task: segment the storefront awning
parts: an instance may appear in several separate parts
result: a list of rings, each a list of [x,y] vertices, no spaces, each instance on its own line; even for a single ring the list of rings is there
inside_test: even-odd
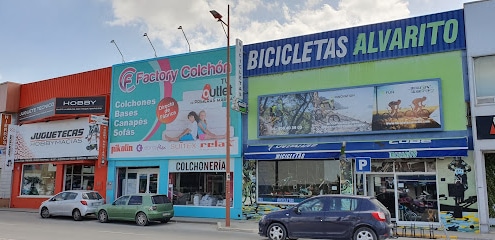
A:
[[[345,153],[347,158],[364,157],[379,158],[383,159],[392,158],[425,158],[448,157],[458,157],[467,156],[468,145],[466,138],[454,138],[450,139],[422,139],[400,140],[369,142],[348,142]]]
[[[260,145],[248,146],[244,154],[246,160],[272,160],[295,159],[338,159],[340,155],[340,151],[342,143],[309,143],[305,144],[292,144],[270,145]]]
[[[402,158],[425,158],[448,157],[458,157],[467,156],[468,147],[466,138],[453,138],[449,139],[420,139],[362,142],[347,142],[345,152],[347,158],[364,157],[369,157],[377,159]],[[342,143],[309,143],[307,144],[264,145],[248,146],[244,154],[246,160],[272,160],[295,159],[339,159]]]

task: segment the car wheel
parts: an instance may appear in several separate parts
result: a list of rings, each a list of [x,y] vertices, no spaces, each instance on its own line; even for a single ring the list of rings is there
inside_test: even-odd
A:
[[[167,219],[163,219],[159,222],[164,223],[168,223],[170,220],[170,218],[165,218]]]
[[[50,215],[49,211],[47,207],[43,207],[41,210],[40,214],[42,218],[49,218],[50,216]]]
[[[80,210],[76,209],[74,209],[72,213],[72,216],[75,221],[79,221],[82,220],[82,216]]]
[[[269,240],[285,240],[287,237],[287,232],[285,228],[282,224],[278,223],[273,223],[268,227],[267,236]]]
[[[149,221],[145,213],[141,212],[139,212],[136,216],[135,218],[136,224],[140,226],[144,226],[148,225]]]
[[[108,215],[106,211],[104,210],[100,210],[98,213],[98,219],[101,223],[105,223],[108,222]]]
[[[377,237],[374,231],[371,229],[367,227],[361,227],[355,231],[353,238],[353,240],[377,240]]]

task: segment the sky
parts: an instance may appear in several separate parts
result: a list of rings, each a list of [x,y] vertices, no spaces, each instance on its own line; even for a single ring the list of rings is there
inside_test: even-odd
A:
[[[213,9],[223,15],[223,19],[226,23],[230,4],[230,29],[231,45],[234,45],[236,38],[242,39],[244,45],[273,40],[412,17],[459,9],[463,8],[464,3],[475,0],[179,0],[87,0],[81,1],[59,0],[0,0],[0,82],[14,82],[24,84],[109,67],[116,64],[154,58],[155,54],[159,57],[188,53],[190,48],[192,52],[225,47],[227,42],[223,26],[213,18],[209,11]]]

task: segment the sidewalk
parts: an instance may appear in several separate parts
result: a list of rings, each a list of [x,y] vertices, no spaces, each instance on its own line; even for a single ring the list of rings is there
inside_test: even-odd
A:
[[[258,221],[254,220],[231,220],[229,228],[225,226],[225,219],[204,218],[182,217],[174,217],[170,222],[185,223],[198,223],[216,225],[218,231],[232,231],[252,233],[258,233]],[[490,233],[479,234],[475,233],[463,232],[458,232],[435,230],[434,233],[435,239],[448,239],[471,240],[495,240],[495,228],[491,228]],[[38,213],[38,209],[11,208],[0,208],[0,212],[4,211],[19,212]],[[408,234],[408,237],[412,237],[412,236]],[[419,235],[419,231],[417,234]]]

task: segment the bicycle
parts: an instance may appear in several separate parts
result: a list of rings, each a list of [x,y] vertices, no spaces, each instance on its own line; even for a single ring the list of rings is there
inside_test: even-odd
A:
[[[316,109],[314,115],[316,121],[323,121],[332,125],[333,125],[340,121],[341,120],[339,116],[331,111],[328,113],[326,113],[326,110],[318,109]]]
[[[430,111],[424,108],[424,105],[420,105],[418,109],[416,110],[414,110],[414,106],[412,105],[410,105],[411,109],[406,111],[405,116],[408,117],[420,117],[418,118],[428,119],[431,113],[430,112]]]

